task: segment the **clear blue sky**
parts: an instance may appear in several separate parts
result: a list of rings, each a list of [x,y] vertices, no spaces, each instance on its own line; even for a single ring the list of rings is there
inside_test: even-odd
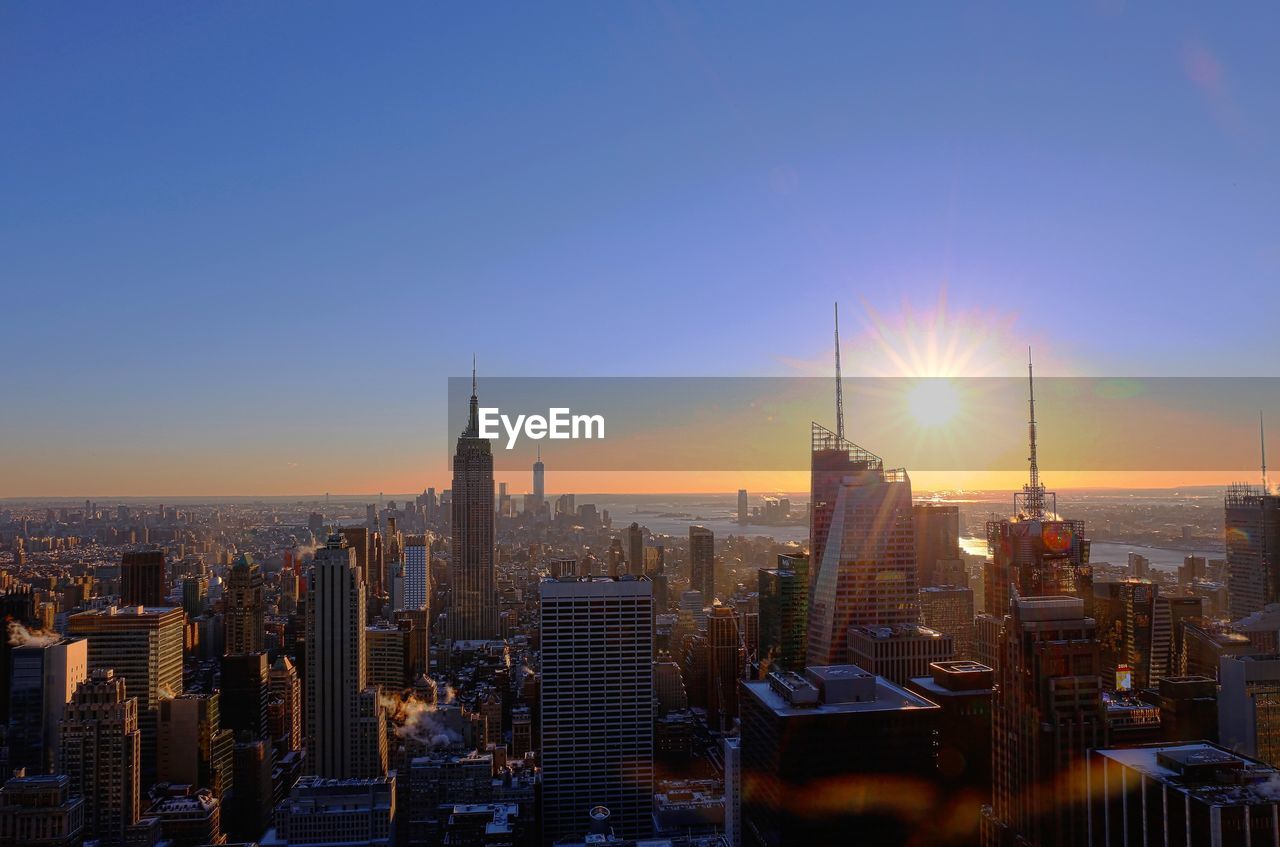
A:
[[[3,293],[0,494],[235,493],[402,489],[443,479],[445,377],[465,372],[475,349],[483,374],[779,374],[828,356],[830,301],[848,302],[851,344],[865,308],[892,317],[905,301],[927,309],[944,285],[951,310],[978,310],[1017,345],[1031,339],[1063,373],[1275,374],[1280,303],[1280,51],[1274,50],[1280,8],[1246,3],[1218,15],[1201,3],[1140,8],[1119,1],[1088,4],[784,4],[10,3],[0,5],[0,283]]]

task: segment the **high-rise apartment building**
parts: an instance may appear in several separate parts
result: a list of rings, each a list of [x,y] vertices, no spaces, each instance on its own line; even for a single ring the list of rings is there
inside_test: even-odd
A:
[[[478,405],[474,375],[467,427],[458,438],[453,463],[450,581],[450,590],[446,621],[448,641],[488,640],[500,637],[494,569],[494,545],[495,541],[493,459],[490,441],[479,436]]]
[[[371,758],[355,748],[360,743],[362,714],[366,709],[360,698],[366,683],[365,623],[365,590],[360,578],[354,551],[341,536],[333,535],[317,553],[308,581],[306,632],[306,739],[308,772],[322,777],[341,778],[370,775],[359,771],[359,764]]]
[[[414,535],[406,537],[404,547],[404,601],[403,605],[405,610],[420,611],[429,609],[430,595],[430,561],[431,557],[429,535]]]
[[[164,605],[167,589],[165,554],[162,550],[153,550],[131,551],[123,554],[121,565],[121,604],[127,606],[147,606],[158,607]]]
[[[813,423],[812,457],[815,494],[823,499],[814,505],[814,533],[822,526],[822,562],[810,562],[813,574],[809,614],[808,665],[820,666],[845,664],[848,658],[848,633],[850,626],[887,627],[918,623],[918,606],[910,482],[904,470],[886,470],[880,458]]]
[[[226,653],[256,653],[264,650],[265,630],[265,615],[264,582],[260,566],[247,554],[240,554],[230,569],[224,593]]]
[[[648,580],[626,578],[617,580],[583,577],[541,582],[541,640],[542,650],[541,705],[543,781],[542,816],[545,843],[581,831],[589,809],[601,804],[610,810],[612,826],[619,836],[633,838],[648,835],[651,829],[654,746],[653,701],[653,599]]]
[[[1005,622],[993,707],[993,806],[984,809],[982,823],[984,846],[1011,844],[1017,838],[1040,847],[1073,847],[1087,842],[1083,775],[1088,751],[1104,743],[1106,730],[1095,623],[1084,615],[1084,601],[1073,596],[1015,597]]]
[[[141,778],[148,786],[154,781],[157,767],[157,742],[160,700],[183,693],[184,612],[178,607],[112,607],[73,614],[68,619],[69,635],[88,639],[89,670],[112,669],[125,686],[127,697],[137,699],[137,721],[141,736]]]
[[[110,669],[96,669],[75,691],[60,724],[58,772],[70,778],[71,794],[84,799],[85,832],[111,847],[124,846],[126,830],[139,820],[141,799],[140,780],[141,736],[138,725],[138,699],[126,696],[126,683]]]
[[[715,577],[714,533],[711,529],[697,525],[690,525],[689,532],[690,589],[700,591],[704,602],[711,603],[716,596]]]

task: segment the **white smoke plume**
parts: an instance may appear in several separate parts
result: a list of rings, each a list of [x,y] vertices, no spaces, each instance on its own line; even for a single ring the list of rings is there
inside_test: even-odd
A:
[[[46,646],[57,642],[60,637],[57,633],[52,633],[38,628],[34,630],[29,629],[19,622],[10,620],[7,624],[8,646]]]
[[[397,737],[419,743],[429,750],[443,749],[462,746],[464,739],[458,731],[448,726],[436,706],[412,696],[397,697],[383,695],[381,700],[389,721],[393,723]],[[446,686],[448,693],[452,695],[452,689]]]

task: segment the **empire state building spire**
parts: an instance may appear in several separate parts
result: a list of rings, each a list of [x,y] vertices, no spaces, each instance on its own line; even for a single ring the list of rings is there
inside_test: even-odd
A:
[[[473,356],[473,382],[467,427],[458,439],[453,464],[451,519],[451,584],[446,610],[446,637],[450,642],[494,639],[499,636],[497,598],[494,565],[494,544],[495,540],[493,459],[490,441],[479,436],[476,372]]]
[[[468,422],[463,434],[466,437],[477,438],[479,433],[478,420],[478,403],[475,354],[473,354],[472,391],[470,398]]]

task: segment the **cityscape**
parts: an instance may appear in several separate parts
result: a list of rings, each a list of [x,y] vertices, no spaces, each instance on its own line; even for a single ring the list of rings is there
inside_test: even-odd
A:
[[[13,173],[4,212],[7,391],[0,445],[0,847],[1210,847],[1280,847],[1280,490],[1269,481],[1266,435],[1280,418],[1275,321],[1280,272],[1273,230],[1280,124],[1273,91],[1280,60],[1263,34],[1279,20],[1220,22],[1203,10],[916,8],[538,4],[468,9],[406,5],[142,5],[114,10],[15,6],[0,13],[19,46],[1,61],[16,129],[0,145],[31,172]],[[620,378],[591,410],[537,395],[539,414],[496,407],[499,379]],[[706,375],[816,379],[822,408],[802,424],[781,382],[749,385],[759,430],[742,425]],[[903,467],[902,443],[951,455],[1016,455],[1015,467]],[[938,218],[916,195],[943,161]],[[969,379],[1015,385],[1012,413]],[[1112,428],[1138,447],[1102,460]],[[605,384],[575,382],[575,404]]]

